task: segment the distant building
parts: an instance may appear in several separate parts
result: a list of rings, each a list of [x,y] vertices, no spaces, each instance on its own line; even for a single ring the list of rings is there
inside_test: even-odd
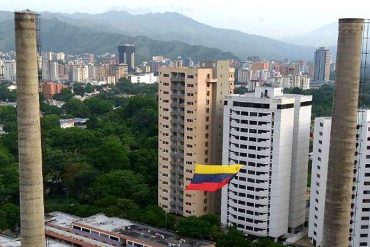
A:
[[[352,205],[350,225],[350,232],[348,233],[349,247],[369,246],[370,242],[370,220],[370,150],[370,110],[362,110],[358,112],[357,143],[356,158],[353,167],[353,178]],[[327,117],[320,117],[315,119],[312,166],[311,187],[311,191],[308,235],[313,245],[317,247],[322,246],[323,234],[323,229],[325,206],[325,201],[328,167],[331,127],[331,118]]]
[[[263,70],[267,70],[269,69],[269,65],[267,61],[260,61],[252,63],[251,68],[252,71]]]
[[[45,82],[47,83],[43,83],[43,94],[46,99],[50,99],[56,94],[62,93],[61,92],[63,88],[63,85],[61,83],[49,82]]]
[[[103,80],[105,82],[108,84],[110,84],[115,85],[117,80],[116,81],[116,77],[113,75],[107,75],[109,76],[105,76]]]
[[[135,70],[135,45],[133,44],[126,44],[122,45],[119,45],[118,48],[119,64],[127,64],[129,73],[130,72],[134,72]]]
[[[289,88],[299,88],[305,90],[310,89],[310,79],[308,75],[293,75],[289,74],[289,75],[283,77],[279,77],[275,78],[275,82],[272,84],[276,87]]]
[[[59,61],[64,61],[65,59],[65,53],[61,52],[58,52],[56,55],[56,59]]]
[[[233,225],[246,234],[254,236],[277,238],[289,232],[295,232],[301,230],[305,222],[306,200],[305,198],[311,117],[311,106],[312,96],[308,96],[289,94],[283,94],[283,88],[258,87],[255,92],[242,95],[230,95],[225,98],[223,130],[223,154],[222,164],[242,164],[242,168],[236,177],[222,191],[221,222],[225,225]]]
[[[330,73],[331,55],[330,50],[324,47],[321,47],[315,51],[315,58],[314,77],[314,81],[317,82],[325,82],[329,81],[330,77]]]
[[[46,215],[46,235],[58,241],[62,241],[74,246],[108,246],[145,247],[166,247],[170,246],[193,247],[215,247],[214,243],[209,241],[186,238],[182,238],[172,232],[166,230],[160,229],[123,219],[112,217],[108,217],[103,214],[97,214],[86,218],[82,218],[64,213],[58,212],[53,212]]]
[[[86,53],[85,53],[81,55],[82,62],[87,65],[88,64],[94,64],[95,57],[94,54]]]
[[[88,78],[89,67],[86,65],[84,66],[73,66],[72,73],[72,81],[75,82],[85,82]]]
[[[79,127],[85,127],[87,122],[90,119],[88,118],[72,118],[68,119],[59,119],[60,127],[64,129],[64,128]]]
[[[115,78],[117,83],[121,78],[127,77],[128,73],[128,68],[127,64],[117,64],[115,68]]]
[[[241,83],[246,83],[250,82],[251,78],[251,72],[249,68],[243,67],[238,70],[238,82]]]
[[[131,83],[141,83],[152,84],[157,82],[158,81],[158,77],[153,75],[155,74],[153,73],[145,73],[147,74],[134,75],[130,75],[129,77],[129,81],[130,79]]]
[[[6,60],[4,61],[3,74],[3,78],[6,80],[12,81],[16,81],[16,61],[14,60]]]

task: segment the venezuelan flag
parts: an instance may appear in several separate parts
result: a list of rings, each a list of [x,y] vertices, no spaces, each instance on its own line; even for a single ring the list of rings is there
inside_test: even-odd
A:
[[[192,181],[186,188],[186,190],[197,190],[213,192],[219,190],[224,186],[229,183],[232,178],[240,171],[241,165],[201,165],[197,164],[195,168],[194,175]]]

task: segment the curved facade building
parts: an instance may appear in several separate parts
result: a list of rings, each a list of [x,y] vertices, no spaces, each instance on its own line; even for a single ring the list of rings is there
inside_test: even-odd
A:
[[[224,225],[234,225],[247,235],[262,236],[277,238],[288,232],[297,230],[305,223],[305,199],[311,108],[311,96],[291,95],[284,95],[282,88],[257,88],[255,93],[243,95],[234,95],[226,97],[224,115],[223,164],[240,164],[244,165],[240,172],[222,192],[222,201],[221,220]]]

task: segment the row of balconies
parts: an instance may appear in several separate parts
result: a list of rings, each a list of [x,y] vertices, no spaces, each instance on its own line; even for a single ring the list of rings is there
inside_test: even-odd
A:
[[[241,114],[239,115],[234,112],[232,113],[231,114],[231,119],[241,120],[245,120],[258,121],[271,122],[272,120],[271,116],[249,116],[241,115]]]
[[[248,222],[244,220],[243,222],[243,220],[239,220],[235,217],[232,217],[234,216],[230,214],[229,217],[229,221],[236,224],[240,224],[246,226],[248,226],[254,228],[263,229],[267,229],[268,225],[267,227],[267,222],[259,223],[255,224],[257,223]]]
[[[257,207],[255,206],[251,206],[243,205],[233,201],[234,200],[229,200],[228,204],[232,207],[242,208],[243,209],[255,212],[255,213],[259,213],[266,214],[268,213],[268,206],[266,205]],[[243,202],[245,203],[244,200]]]

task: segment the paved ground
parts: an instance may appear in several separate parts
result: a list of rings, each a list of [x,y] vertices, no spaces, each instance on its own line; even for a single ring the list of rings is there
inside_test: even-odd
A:
[[[307,236],[303,238],[296,242],[297,243],[292,244],[292,246],[297,247],[314,247],[310,242],[308,237]]]

